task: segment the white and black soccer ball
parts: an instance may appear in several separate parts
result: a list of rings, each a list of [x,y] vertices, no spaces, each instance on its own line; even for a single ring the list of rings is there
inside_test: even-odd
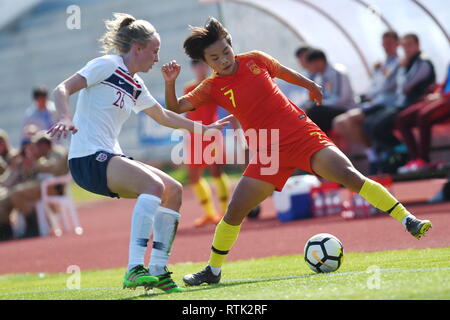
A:
[[[304,258],[310,269],[317,273],[327,273],[335,271],[340,267],[343,261],[343,257],[344,249],[340,240],[330,234],[323,233],[312,236],[306,243],[304,250]]]

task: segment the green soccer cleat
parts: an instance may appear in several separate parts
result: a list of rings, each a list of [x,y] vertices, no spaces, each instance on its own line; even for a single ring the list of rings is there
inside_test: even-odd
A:
[[[415,218],[405,218],[407,219],[405,224],[407,231],[411,233],[415,238],[419,239],[426,234],[428,230],[432,227],[431,221],[427,220],[422,220]]]
[[[159,280],[155,283],[153,283],[149,285],[147,285],[145,289],[147,290],[155,288],[159,289],[165,292],[166,293],[170,293],[183,292],[186,290],[183,288],[178,287],[171,277],[172,272],[169,272],[166,267],[166,273],[158,276],[154,276]]]
[[[133,268],[125,273],[123,283],[123,289],[127,288],[134,289],[139,286],[144,286],[144,287],[156,284],[160,280],[156,277],[150,276],[147,269],[142,265],[138,265]]]

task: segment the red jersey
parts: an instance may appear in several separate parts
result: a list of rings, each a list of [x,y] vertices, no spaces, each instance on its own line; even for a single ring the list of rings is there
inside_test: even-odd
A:
[[[276,76],[281,66],[277,60],[260,51],[252,51],[235,56],[238,66],[237,72],[232,75],[222,76],[215,73],[210,77],[206,79],[192,91],[184,96],[195,108],[206,105],[220,105],[239,120],[244,130],[251,129],[279,129],[280,147],[299,140],[303,127],[312,121],[300,109],[283,94],[272,78]]]
[[[203,124],[208,125],[218,120],[217,111],[217,104],[208,104],[210,105],[205,105],[201,108],[196,108],[196,110],[190,111],[187,114],[187,118],[193,121],[201,121]],[[197,87],[199,83],[195,81],[190,81],[192,82],[188,83],[184,89],[184,94],[186,95]]]

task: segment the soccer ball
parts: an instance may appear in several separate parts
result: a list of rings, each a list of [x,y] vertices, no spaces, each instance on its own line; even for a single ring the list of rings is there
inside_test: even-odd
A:
[[[304,258],[310,269],[317,273],[326,273],[335,271],[339,268],[343,261],[343,253],[344,249],[341,242],[333,235],[325,233],[321,233],[310,238],[305,245],[304,252]]]

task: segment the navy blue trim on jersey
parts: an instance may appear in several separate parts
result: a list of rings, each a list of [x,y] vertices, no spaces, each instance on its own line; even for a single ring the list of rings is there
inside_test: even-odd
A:
[[[135,87],[122,78],[116,74],[115,73],[105,80],[104,81],[104,82],[112,84],[120,88],[125,91],[131,96],[133,97],[134,95]]]
[[[137,100],[140,95],[142,92],[142,90],[137,90],[135,94],[135,99]]]
[[[124,69],[119,66],[118,69],[127,74],[131,77],[131,75],[128,71]]]
[[[94,154],[85,157],[73,158],[69,160],[69,168],[74,181],[82,188],[93,193],[111,197],[119,198],[119,195],[110,191],[107,185],[107,167],[110,159],[115,156],[126,157],[123,155],[110,153],[105,151],[99,151]]]

